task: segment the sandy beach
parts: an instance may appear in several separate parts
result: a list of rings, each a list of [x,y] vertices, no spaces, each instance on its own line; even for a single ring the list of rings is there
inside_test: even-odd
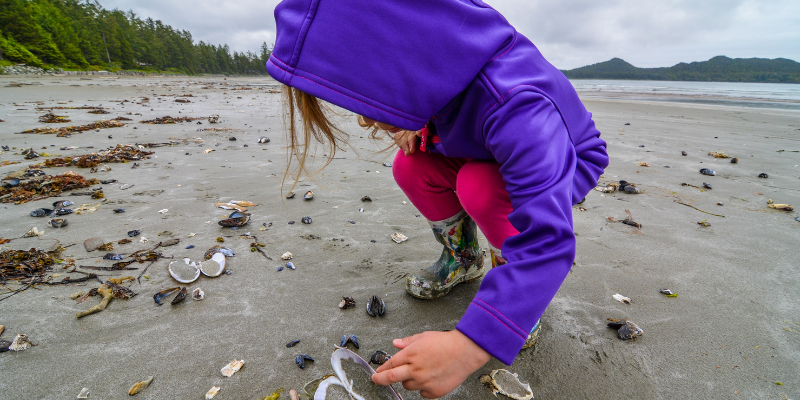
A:
[[[134,169],[132,163],[108,164],[110,171],[90,173],[88,168],[46,168],[50,176],[73,170],[85,177],[118,182],[101,185],[105,199],[65,195],[21,204],[0,204],[0,237],[14,239],[0,250],[48,249],[57,244],[67,247],[62,256],[78,265],[111,266],[103,251],[86,252],[82,243],[93,236],[112,243],[128,237],[127,231],[142,230],[129,244],[114,244],[114,252],[125,256],[174,237],[180,244],[158,249],[166,258],[152,264],[139,282],[123,284],[139,294],[130,300],[114,299],[104,311],[77,320],[75,314],[98,304],[99,296],[79,304],[69,296],[100,286],[98,281],[56,286],[38,285],[8,297],[23,286],[8,280],[0,290],[0,340],[24,333],[37,345],[25,351],[0,353],[0,399],[73,399],[86,387],[92,399],[125,399],[132,384],[153,375],[155,379],[136,399],[201,399],[213,385],[221,388],[215,399],[261,399],[280,388],[300,390],[308,382],[332,373],[329,358],[343,334],[356,334],[364,359],[379,349],[394,354],[391,340],[428,330],[453,329],[480,283],[461,285],[446,297],[431,302],[414,299],[404,292],[404,277],[433,263],[441,251],[427,224],[396,185],[389,167],[395,151],[379,152],[389,141],[371,141],[349,112],[338,110],[352,143],[322,171],[297,183],[295,199],[283,198],[291,185],[281,186],[287,158],[277,83],[269,78],[173,77],[156,78],[0,76],[0,144],[12,148],[0,154],[0,161],[21,162],[0,167],[0,177],[47,158],[25,160],[19,151],[29,147],[56,157],[79,156],[122,144],[176,142],[170,146],[150,148],[153,154]],[[800,379],[800,213],[768,209],[768,201],[800,206],[800,111],[625,100],[611,100],[592,98],[585,101],[608,145],[611,163],[600,181],[602,185],[623,180],[636,184],[641,194],[591,192],[573,214],[578,245],[576,264],[544,315],[542,336],[536,350],[523,350],[511,367],[493,359],[445,399],[493,399],[477,378],[497,368],[508,368],[531,386],[535,399],[637,398],[642,399],[799,399]],[[185,257],[200,261],[207,250],[218,243],[237,252],[227,260],[227,274],[182,286],[169,277],[168,263]],[[53,228],[28,213],[60,199],[99,206],[94,213],[66,215],[67,227]],[[78,125],[119,117],[132,118],[122,127],[74,133],[71,137],[15,133],[45,126]],[[252,201],[250,223],[233,231],[216,224],[230,213],[213,205],[232,200]],[[205,299],[157,306],[152,295],[175,286],[203,289]],[[73,120],[66,124],[39,124],[40,108],[85,106],[103,106],[111,114],[95,115],[80,109],[55,110]],[[645,334],[634,341],[620,341],[605,319],[630,318]],[[218,113],[220,123],[151,125],[138,122],[164,116],[202,118]],[[146,264],[134,263],[128,271],[79,270],[108,278],[139,275]],[[364,312],[368,298],[381,295],[388,312],[375,319]],[[229,378],[219,370],[233,359],[245,359],[244,368]],[[55,280],[85,276],[56,265],[49,274]],[[343,311],[336,307],[344,295],[354,297],[357,306]],[[294,363],[299,352],[316,358],[301,370]],[[296,270],[283,269],[282,253],[291,252]],[[739,160],[737,164],[707,155],[719,150]],[[46,231],[42,237],[19,238],[33,227]],[[410,237],[398,245],[389,237],[397,231]],[[627,209],[640,228],[622,224]],[[395,385],[404,400],[422,398]],[[322,167],[323,148],[318,149],[312,168]],[[249,250],[255,239],[269,258]],[[616,293],[629,297],[631,305],[614,300]],[[714,169],[716,176],[700,175],[700,168]],[[314,200],[301,199],[307,190],[315,191]],[[667,297],[658,290],[671,289],[679,297]],[[174,102],[185,93],[190,103]],[[308,215],[314,223],[300,223]]]

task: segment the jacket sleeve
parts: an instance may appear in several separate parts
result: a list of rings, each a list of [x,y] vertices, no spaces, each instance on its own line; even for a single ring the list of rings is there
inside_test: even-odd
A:
[[[477,293],[456,328],[493,356],[508,365],[512,363],[531,330],[554,296],[571,268],[575,254],[575,238],[572,225],[572,194],[577,158],[568,130],[558,110],[548,98],[535,91],[519,92],[495,111],[485,122],[484,133],[487,147],[501,165],[500,169],[514,210],[509,216],[510,222],[520,233],[507,239],[503,245],[502,254],[509,262],[487,273]]]

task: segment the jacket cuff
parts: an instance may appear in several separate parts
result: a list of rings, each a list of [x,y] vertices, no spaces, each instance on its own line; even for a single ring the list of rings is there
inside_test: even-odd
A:
[[[524,331],[488,304],[475,297],[456,328],[491,355],[507,365],[511,365],[525,342],[529,333]]]

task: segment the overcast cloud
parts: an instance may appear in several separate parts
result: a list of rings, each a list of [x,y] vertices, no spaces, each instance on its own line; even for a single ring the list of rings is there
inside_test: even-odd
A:
[[[800,62],[800,1],[796,0],[562,0],[484,0],[503,14],[522,33],[533,41],[553,64],[562,69],[570,69],[619,57],[639,67],[656,67],[671,66],[679,62],[704,61],[719,54],[735,58],[788,58]],[[99,0],[106,9],[131,10],[141,18],[159,19],[174,28],[191,31],[194,40],[215,44],[228,44],[232,50],[257,52],[262,42],[274,43],[275,32],[273,9],[279,0],[135,0]]]

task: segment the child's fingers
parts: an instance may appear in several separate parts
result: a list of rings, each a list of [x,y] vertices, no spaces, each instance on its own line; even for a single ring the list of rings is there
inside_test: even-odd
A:
[[[421,333],[400,339],[394,339],[393,341],[393,345],[397,348],[402,350],[412,343],[416,341],[421,337],[422,333]]]
[[[405,381],[411,379],[412,375],[411,368],[408,364],[403,364],[398,367],[389,369],[372,375],[372,381],[376,384],[385,386]]]

